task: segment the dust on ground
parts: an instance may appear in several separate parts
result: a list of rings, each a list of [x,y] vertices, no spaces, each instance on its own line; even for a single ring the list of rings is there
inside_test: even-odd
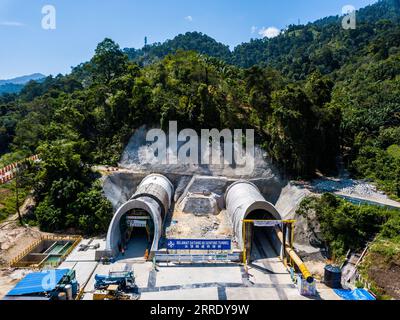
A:
[[[32,271],[20,269],[14,269],[8,268],[10,269],[0,269],[0,300],[26,275]]]
[[[0,300],[14,287],[16,283],[24,277],[29,271],[9,268],[9,264],[12,259],[28,247],[32,243],[41,237],[42,233],[36,229],[19,226],[16,221],[8,221],[0,224]]]
[[[7,224],[7,223],[0,226],[0,267],[7,267],[10,261],[21,252],[28,247],[32,243],[38,239],[40,239],[42,235],[40,231],[34,228],[24,227],[18,226],[17,222],[12,222]]]
[[[9,217],[0,224],[0,299],[20,280],[30,271],[26,270],[21,270],[9,268],[9,264],[13,258],[14,258],[44,234],[36,228],[21,226],[18,221],[18,214],[16,213]],[[21,207],[20,210],[22,217],[26,215],[34,204],[32,197],[28,196]]]
[[[233,239],[233,233],[229,218],[226,210],[222,210],[218,215],[196,215],[189,213],[185,213],[181,211],[174,211],[170,226],[166,230],[166,234],[167,238],[203,239]]]

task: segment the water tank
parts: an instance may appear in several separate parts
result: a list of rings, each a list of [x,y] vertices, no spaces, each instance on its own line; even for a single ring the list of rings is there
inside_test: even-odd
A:
[[[71,284],[69,284],[65,286],[65,291],[67,299],[68,300],[73,300],[73,289]]]
[[[334,289],[338,289],[341,288],[341,282],[342,272],[340,268],[336,266],[331,265],[327,265],[325,268],[324,277],[324,283],[329,287]]]

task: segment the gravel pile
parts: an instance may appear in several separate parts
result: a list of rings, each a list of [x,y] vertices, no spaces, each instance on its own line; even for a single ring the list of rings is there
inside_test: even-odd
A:
[[[343,180],[317,180],[312,183],[312,187],[313,191],[318,193],[329,192],[339,192],[351,196],[358,196],[371,198],[382,199],[387,199],[387,196],[382,192],[377,190],[375,186],[369,183],[363,181],[359,181],[350,179],[345,179]]]

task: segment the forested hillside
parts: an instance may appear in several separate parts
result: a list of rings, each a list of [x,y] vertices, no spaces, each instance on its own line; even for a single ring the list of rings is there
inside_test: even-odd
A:
[[[0,95],[6,94],[10,94],[19,93],[22,89],[24,85],[19,84],[7,83],[5,84],[0,85]]]
[[[140,64],[146,64],[157,61],[178,50],[191,50],[221,59],[230,64],[246,68],[256,65],[261,65],[273,67],[294,80],[304,79],[311,73],[317,70],[324,74],[328,74],[339,69],[345,64],[365,54],[367,50],[375,50],[369,47],[371,41],[375,42],[384,39],[388,35],[395,39],[393,27],[400,23],[400,0],[385,0],[357,11],[357,30],[346,30],[342,28],[342,17],[337,16],[324,18],[306,25],[291,25],[278,36],[272,39],[253,39],[249,42],[239,45],[231,52],[228,47],[203,34],[196,32],[188,33],[176,37],[163,43],[148,45],[141,49],[124,49],[130,59]],[[379,49],[383,53],[391,48],[390,42]],[[399,37],[397,32],[397,42]]]
[[[183,35],[179,35],[173,39],[162,43],[158,43],[147,45],[141,49],[126,48],[124,51],[132,61],[136,62],[141,65],[146,65],[157,61],[165,57],[170,54],[174,54],[178,50],[193,51],[220,59],[229,62],[230,60],[231,54],[229,46],[220,43],[208,36],[198,32],[189,32]]]
[[[36,211],[37,221],[44,230],[55,230],[72,227],[91,233],[105,229],[111,214],[110,204],[103,200],[94,175],[89,169],[94,164],[116,164],[126,143],[135,130],[143,124],[166,126],[169,120],[177,120],[181,128],[255,128],[257,141],[281,170],[293,178],[312,178],[317,171],[328,174],[335,174],[338,157],[344,158],[347,167],[355,176],[374,180],[393,197],[400,198],[400,33],[398,1],[386,0],[359,12],[360,22],[355,30],[342,30],[339,17],[324,19],[305,26],[291,26],[281,35],[271,40],[255,40],[237,47],[232,54],[227,47],[200,33],[188,33],[163,44],[151,45],[139,50],[123,50],[109,38],[98,44],[92,59],[76,67],[66,76],[47,77],[43,82],[29,82],[18,95],[2,95],[0,100],[0,162],[5,164],[28,155],[40,153],[43,161],[31,182],[39,205]]]

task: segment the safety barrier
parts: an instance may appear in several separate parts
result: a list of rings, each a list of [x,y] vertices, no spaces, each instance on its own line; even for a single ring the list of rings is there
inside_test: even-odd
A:
[[[53,242],[62,241],[68,241],[72,242],[71,248],[70,246],[67,251],[60,256],[58,261],[53,264],[45,263],[51,266],[56,267],[66,259],[66,258],[76,247],[83,239],[81,236],[62,236],[48,235],[44,235],[30,245],[14,258],[10,261],[9,266],[15,268],[24,268],[28,267],[31,269],[41,269],[43,266],[46,260],[51,254],[44,255],[44,259],[35,265],[31,262],[21,262],[21,260],[31,252],[44,241],[55,241]]]
[[[25,161],[36,161],[40,160],[38,155],[34,155],[34,156],[29,157],[21,161],[15,162],[0,169],[0,185],[7,183],[13,180],[16,176],[16,171],[19,165],[23,163]]]
[[[10,267],[13,267],[24,257],[36,247],[43,241],[42,236],[41,238],[37,240],[30,245],[14,258],[9,262]]]
[[[224,254],[200,254],[196,255],[184,254],[169,254],[155,253],[155,262],[170,262],[181,263],[185,262],[194,263],[205,263],[226,262],[235,262],[240,261],[240,253]]]

